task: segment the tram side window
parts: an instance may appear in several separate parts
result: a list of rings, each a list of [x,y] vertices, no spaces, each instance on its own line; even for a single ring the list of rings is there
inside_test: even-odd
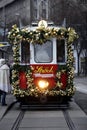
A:
[[[65,62],[65,41],[63,40],[57,40],[57,62],[62,62],[60,63]]]
[[[21,44],[21,63],[30,63],[30,44],[28,42],[24,42],[24,40]]]
[[[52,41],[47,41],[47,42],[41,45],[35,44],[34,49],[34,56],[35,62],[40,63],[45,63],[43,62],[48,63],[52,62],[53,58],[53,51],[52,47],[53,49],[52,44],[53,46]]]

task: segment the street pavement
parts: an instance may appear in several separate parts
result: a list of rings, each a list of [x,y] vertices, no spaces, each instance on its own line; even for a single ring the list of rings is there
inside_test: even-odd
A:
[[[74,99],[75,101],[81,108],[86,114],[87,116],[87,77],[75,77],[74,82],[76,88],[76,92],[74,96]]]
[[[83,93],[87,94],[87,77],[75,77],[74,82],[75,86],[77,90],[78,91],[82,93]]]
[[[6,97],[6,102],[7,106],[2,106],[0,102],[0,119],[1,119],[7,110],[11,103],[15,101],[16,100],[14,96],[11,94],[7,94]]]

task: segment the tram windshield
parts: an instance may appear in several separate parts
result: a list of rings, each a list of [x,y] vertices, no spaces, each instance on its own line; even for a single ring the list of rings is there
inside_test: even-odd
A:
[[[53,49],[52,45],[53,47],[52,41],[48,40],[50,41],[48,41],[44,44],[40,45],[39,44],[35,44],[34,49],[34,58],[35,62],[40,63],[46,63],[44,62],[48,63],[52,62],[53,58]]]

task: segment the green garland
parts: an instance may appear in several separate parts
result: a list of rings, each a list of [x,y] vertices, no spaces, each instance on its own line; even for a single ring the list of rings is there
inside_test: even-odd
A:
[[[38,44],[42,44],[46,42],[48,40],[53,37],[56,37],[58,39],[63,39],[63,38],[68,40],[68,43],[72,43],[78,36],[74,29],[72,28],[67,28],[69,29],[63,28],[42,28],[40,27],[38,28],[34,31],[27,29],[21,29],[20,31],[19,27],[18,29],[16,25],[13,25],[12,28],[13,29],[9,32],[8,37],[8,38],[12,44],[15,40],[16,41],[19,42],[23,40],[29,42],[29,43]]]
[[[14,56],[13,54],[14,60],[14,64],[12,72],[12,80],[13,94],[17,96],[21,96],[22,97],[26,95],[27,96],[31,95],[32,96],[39,96],[39,94],[44,93],[38,89],[38,88],[34,86],[32,75],[32,68],[26,67],[28,68],[23,70],[26,74],[27,82],[27,86],[28,86],[27,90],[21,90],[19,86],[19,73],[22,69],[22,67],[18,64],[20,63],[19,58],[20,57],[19,52],[19,45],[21,41],[26,41],[33,44],[42,44],[44,43],[51,38],[54,37],[60,40],[63,39],[65,39],[67,42],[67,51],[68,55],[67,56],[67,63],[65,68],[59,69],[56,75],[56,79],[57,79],[55,88],[52,90],[48,90],[48,89],[44,91],[45,96],[46,95],[50,95],[53,96],[55,95],[70,96],[74,94],[75,90],[73,82],[74,75],[73,62],[74,60],[73,55],[72,44],[74,40],[78,38],[78,36],[75,31],[75,30],[71,28],[65,29],[67,28],[56,28],[58,29],[52,28],[42,28],[40,27],[33,31],[26,29],[21,29],[21,30],[15,25],[14,25],[8,35],[8,38],[11,44],[13,44],[13,50]],[[68,75],[67,87],[66,90],[61,90],[62,84],[60,80],[61,74],[66,72]]]

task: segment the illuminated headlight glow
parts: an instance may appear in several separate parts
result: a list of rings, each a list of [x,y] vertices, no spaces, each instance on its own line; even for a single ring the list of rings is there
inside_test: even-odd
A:
[[[38,87],[41,89],[45,89],[49,86],[49,82],[45,80],[42,80],[38,81]]]

